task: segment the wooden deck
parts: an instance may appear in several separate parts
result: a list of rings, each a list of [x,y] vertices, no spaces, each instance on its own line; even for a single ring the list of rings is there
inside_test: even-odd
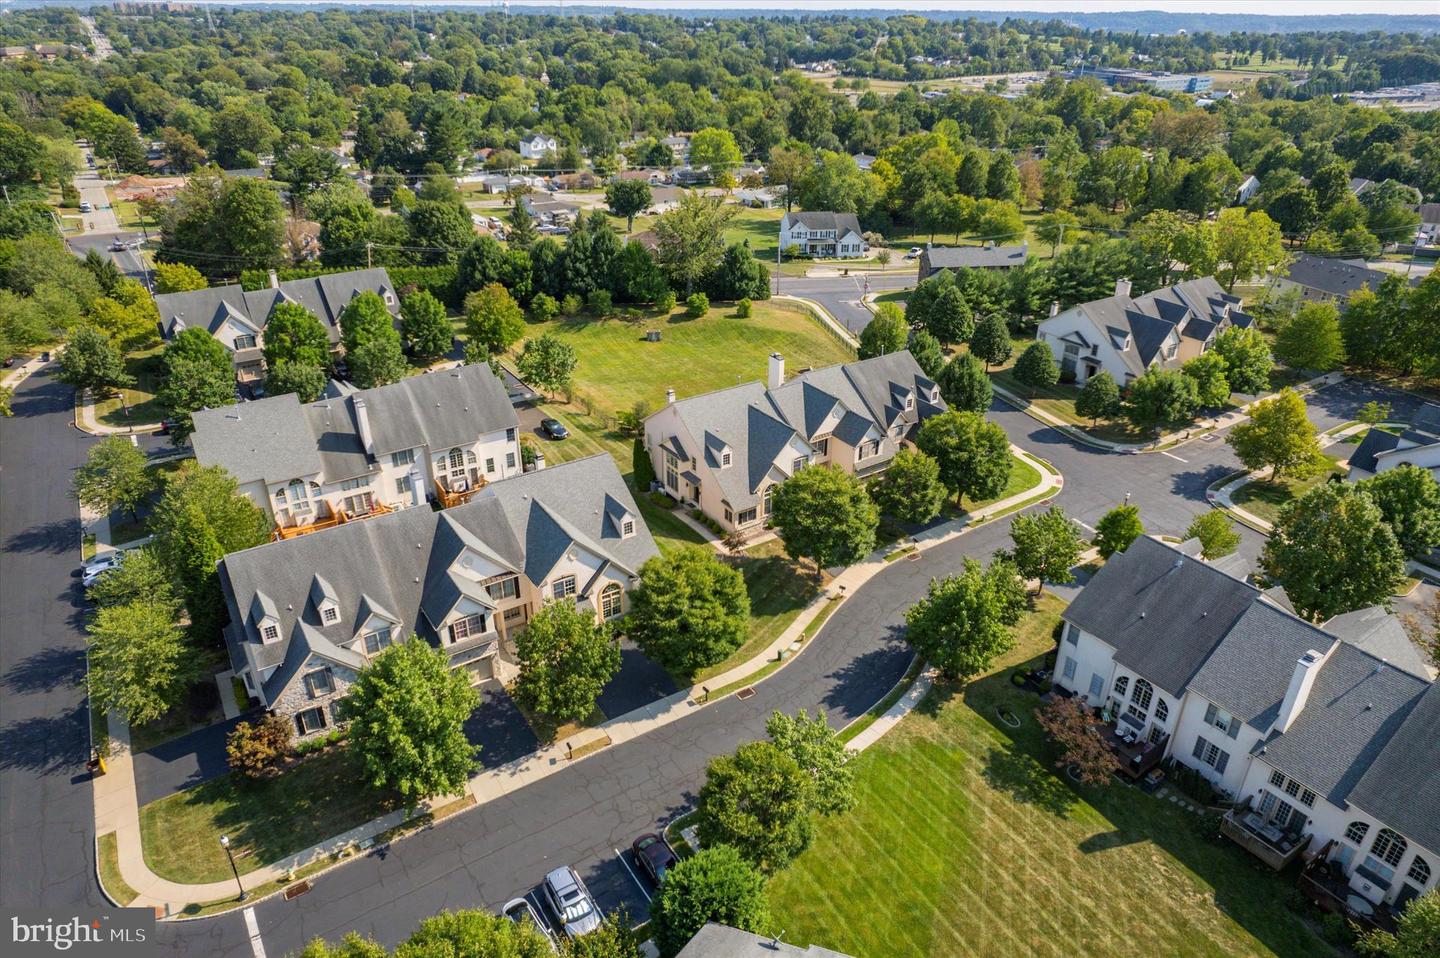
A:
[[[1133,781],[1138,781],[1162,761],[1169,738],[1168,733],[1153,743],[1139,741],[1132,743],[1127,741],[1119,735],[1114,725],[1103,725],[1102,729],[1105,740],[1118,759],[1121,773]]]
[[[1335,842],[1330,841],[1321,851],[1301,872],[1297,882],[1298,890],[1325,911],[1339,914],[1368,931],[1375,930],[1394,931],[1396,924],[1395,915],[1387,905],[1373,907],[1360,899],[1349,887],[1348,880],[1337,865],[1328,862],[1328,855]],[[1352,898],[1365,908],[1371,908],[1369,912],[1353,907]]]
[[[489,484],[487,479],[481,477],[474,483],[469,485],[467,489],[454,491],[447,489],[443,481],[439,479],[435,479],[435,488],[436,496],[442,508],[448,508],[468,502],[474,495],[483,489]]]
[[[290,539],[331,528],[350,522],[390,513],[395,510],[377,499],[369,512],[360,514],[351,514],[341,510],[334,511],[314,522],[289,526],[277,526],[272,533],[272,541],[280,541]]]
[[[1251,810],[1248,798],[1244,804],[1231,809],[1221,818],[1221,833],[1225,835],[1276,871],[1282,870],[1299,856],[1309,844],[1311,836],[1296,837],[1272,826],[1263,824],[1256,813]]]

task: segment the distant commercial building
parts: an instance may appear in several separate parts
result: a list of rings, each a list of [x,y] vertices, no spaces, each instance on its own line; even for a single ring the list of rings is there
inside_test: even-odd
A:
[[[1156,72],[1122,68],[1095,68],[1087,71],[1082,68],[1069,74],[1074,79],[1090,76],[1118,89],[1147,89],[1155,91],[1193,93],[1208,92],[1213,86],[1213,78],[1207,75],[1178,74],[1166,72]]]

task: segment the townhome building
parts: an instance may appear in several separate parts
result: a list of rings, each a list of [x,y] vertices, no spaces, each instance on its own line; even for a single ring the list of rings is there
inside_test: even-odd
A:
[[[1126,777],[1139,778],[1168,758],[1196,770],[1234,804],[1222,819],[1221,831],[1277,871],[1301,856],[1306,862],[1300,887],[1316,901],[1357,921],[1382,924],[1432,885],[1440,851],[1440,699],[1430,670],[1394,615],[1379,607],[1347,613],[1317,627],[1292,613],[1281,592],[1264,592],[1244,581],[1244,562],[1207,563],[1196,556],[1196,542],[1174,546],[1144,536],[1107,562],[1064,613],[1054,681],[1058,694],[1076,696],[1097,710]]]
[[[1303,300],[1332,303],[1342,311],[1347,307],[1350,295],[1362,289],[1377,290],[1389,274],[1384,270],[1370,268],[1361,261],[1353,262],[1298,252],[1290,263],[1284,275],[1275,275],[1271,281],[1272,288],[1281,292],[1296,290]]]
[[[850,258],[863,256],[867,249],[856,214],[821,211],[789,211],[782,216],[779,233],[779,247],[782,251],[794,249],[813,257],[836,258]]]
[[[979,246],[935,247],[928,244],[918,258],[918,268],[917,281],[921,282],[942,270],[973,269],[996,269],[1003,270],[1024,266],[1028,257],[1028,244],[1024,243],[1013,246],[997,246],[990,240]]]
[[[1241,298],[1225,292],[1213,277],[1204,277],[1169,286],[1138,297],[1131,297],[1131,281],[1118,278],[1113,296],[1073,306],[1063,312],[1053,307],[1051,316],[1040,323],[1036,338],[1049,346],[1064,378],[1082,384],[1101,371],[1108,372],[1121,388],[1153,367],[1175,369],[1212,347],[1215,338],[1229,326],[1250,327],[1254,320],[1240,310]]]
[[[271,271],[269,287],[248,291],[238,284],[154,296],[160,316],[162,333],[167,340],[186,328],[204,328],[230,352],[239,382],[248,383],[263,379],[265,372],[263,353],[265,327],[275,307],[284,301],[302,306],[315,315],[325,327],[333,350],[339,351],[341,338],[340,315],[348,304],[364,291],[378,294],[393,316],[398,317],[400,305],[397,291],[384,267],[343,272],[280,282],[275,271]]]
[[[936,384],[926,377],[907,350],[857,362],[804,371],[786,381],[784,359],[778,353],[769,356],[767,383],[753,382],[677,401],[671,389],[666,406],[645,421],[645,441],[660,487],[676,499],[693,504],[727,531],[760,529],[769,518],[774,488],[806,466],[828,465],[862,477],[881,473],[923,420],[947,409]]]
[[[1423,403],[1410,419],[1409,425],[1397,434],[1384,429],[1373,428],[1364,437],[1349,458],[1349,478],[1356,480],[1365,479],[1405,464],[1427,469],[1440,481],[1440,404]]]
[[[365,390],[335,390],[315,403],[301,404],[293,393],[194,413],[193,449],[201,466],[221,465],[236,478],[241,492],[263,509],[276,526],[276,538],[287,538],[348,521],[435,502],[447,507],[464,501],[492,482],[522,473],[518,418],[505,389],[487,365],[477,364],[407,378],[397,383]]]
[[[465,668],[477,682],[502,673],[508,661],[513,670],[514,639],[545,602],[570,602],[606,621],[625,614],[643,562],[659,553],[628,489],[609,455],[599,455],[494,482],[466,503],[446,510],[409,509],[230,554],[219,563],[219,579],[231,619],[225,635],[234,670],[261,705],[293,720],[301,737],[320,733],[340,720],[337,708],[362,668],[385,648],[414,634],[445,651],[453,668]]]

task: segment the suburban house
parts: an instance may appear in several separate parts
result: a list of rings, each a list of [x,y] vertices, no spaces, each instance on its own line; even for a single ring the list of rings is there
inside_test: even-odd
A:
[[[678,954],[676,958],[849,958],[845,955],[816,945],[804,948],[786,943],[775,937],[762,936],[709,921],[694,936]]]
[[[1229,326],[1250,327],[1253,318],[1240,311],[1240,297],[1226,293],[1213,277],[1200,277],[1132,298],[1129,279],[1118,279],[1114,296],[1077,305],[1062,312],[1056,311],[1039,325],[1036,339],[1049,345],[1063,376],[1081,384],[1101,371],[1108,372],[1121,388],[1153,366],[1174,369],[1210,348],[1216,336]]]
[[[521,139],[519,144],[518,151],[522,159],[533,160],[543,159],[556,153],[559,148],[558,140],[553,136],[537,133]]]
[[[267,513],[276,526],[276,538],[286,538],[356,519],[421,505],[433,499],[447,506],[466,500],[491,482],[519,475],[523,469],[518,438],[519,421],[503,385],[486,364],[476,364],[404,379],[398,383],[326,398],[303,406],[293,393],[194,413],[193,445],[197,461],[203,466],[220,465],[236,478],[241,491]]]
[[[794,249],[814,257],[842,258],[863,256],[867,248],[856,214],[818,211],[786,212],[780,221],[779,246],[781,250]]]
[[[776,208],[784,204],[785,190],[784,186],[771,186],[752,189],[739,189],[734,192],[734,199],[741,205],[753,208],[766,209]]]
[[[230,554],[219,563],[219,577],[231,620],[225,634],[234,670],[263,706],[293,719],[301,736],[315,734],[336,723],[335,708],[366,663],[388,645],[414,634],[447,652],[452,667],[468,669],[478,681],[492,677],[513,652],[513,639],[547,601],[570,601],[603,620],[623,615],[643,563],[659,552],[612,458],[602,454],[496,482],[465,504],[446,510],[412,509]]]
[[[941,270],[965,268],[972,269],[1008,269],[1024,265],[1028,255],[1028,244],[1023,243],[1017,246],[997,246],[988,241],[982,246],[935,247],[928,245],[919,257],[917,282],[923,281]]]
[[[1340,260],[1299,253],[1289,265],[1287,276],[1276,275],[1272,280],[1272,287],[1281,291],[1298,289],[1303,299],[1321,302],[1333,302],[1343,311],[1352,293],[1363,288],[1376,290],[1390,273]]]
[[[862,152],[851,155],[852,159],[861,172],[870,170],[876,160],[875,156]]]
[[[1350,456],[1348,477],[1354,480],[1365,479],[1407,463],[1428,469],[1440,481],[1440,405],[1425,402],[1414,415],[1408,427],[1398,434],[1372,427]]]
[[[1220,831],[1278,871],[1303,854],[1307,861],[1300,889],[1319,903],[1361,922],[1380,922],[1433,885],[1440,854],[1440,691],[1394,617],[1381,608],[1358,610],[1316,627],[1293,614],[1280,597],[1262,592],[1243,580],[1243,561],[1203,562],[1194,541],[1175,546],[1144,536],[1108,561],[1066,610],[1057,652],[1055,689],[1100,710],[1103,732],[1129,778],[1144,779],[1166,757],[1195,770],[1234,801]]]
[[[378,294],[392,314],[398,317],[400,305],[397,290],[384,267],[335,273],[281,282],[272,270],[269,287],[248,291],[238,284],[154,296],[164,337],[168,340],[185,328],[205,328],[229,351],[240,383],[259,381],[264,375],[264,329],[274,308],[282,302],[298,304],[313,313],[325,327],[333,349],[338,349],[341,340],[340,315],[348,304],[364,291]]]
[[[1433,246],[1440,245],[1440,203],[1421,203],[1417,209],[1422,219],[1417,231],[1416,246]]]
[[[691,137],[687,134],[677,134],[660,139],[659,143],[670,149],[675,165],[688,165],[690,161],[690,145]]]
[[[674,498],[693,504],[727,531],[761,529],[769,517],[774,487],[808,465],[829,465],[863,477],[882,472],[922,420],[946,410],[937,385],[925,377],[908,350],[856,362],[804,371],[786,382],[783,357],[771,353],[767,383],[753,382],[676,401],[671,389],[668,404],[645,420],[645,442],[659,485]]]
[[[1261,187],[1260,181],[1253,175],[1248,175],[1236,189],[1233,205],[1243,205],[1260,193]]]

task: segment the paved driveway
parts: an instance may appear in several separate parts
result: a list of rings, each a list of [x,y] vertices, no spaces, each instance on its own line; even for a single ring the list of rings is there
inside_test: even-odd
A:
[[[597,703],[608,718],[615,718],[679,691],[668,672],[646,656],[629,639],[621,642],[622,657],[620,670],[602,692]]]
[[[492,679],[481,684],[482,703],[471,715],[465,724],[465,731],[468,741],[482,747],[479,759],[484,768],[498,767],[532,752],[540,746],[529,725],[499,681]]]
[[[160,744],[149,750],[132,755],[138,803],[144,805],[227,773],[226,739],[235,726],[249,716],[242,716],[214,724]]]

